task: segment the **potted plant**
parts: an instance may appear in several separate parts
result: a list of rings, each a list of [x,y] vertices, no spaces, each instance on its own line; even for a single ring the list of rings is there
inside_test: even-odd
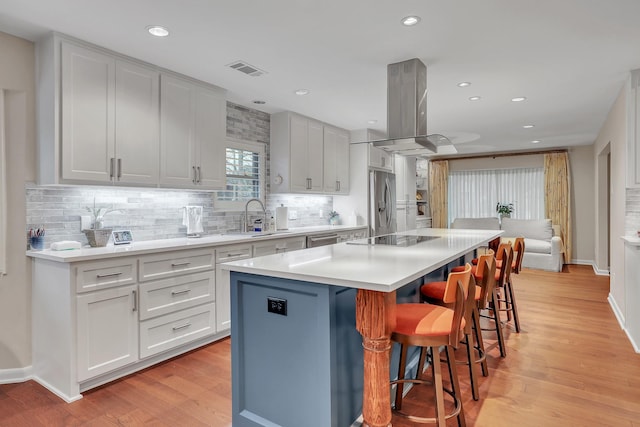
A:
[[[496,206],[496,211],[501,219],[504,217],[510,217],[512,212],[514,211],[514,207],[512,203],[505,204],[498,202]]]
[[[329,214],[329,224],[331,225],[335,225],[339,224],[339,213],[338,213],[335,211],[331,211]]]
[[[111,228],[103,228],[103,224],[104,216],[115,211],[114,209],[104,207],[98,208],[94,197],[93,207],[86,207],[86,210],[91,213],[92,219],[92,229],[81,230],[84,232],[91,247],[104,247],[109,240],[112,230]]]

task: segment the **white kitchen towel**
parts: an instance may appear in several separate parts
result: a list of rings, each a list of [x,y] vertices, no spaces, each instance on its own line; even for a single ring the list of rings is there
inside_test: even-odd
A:
[[[183,208],[183,223],[187,228],[187,234],[193,234],[200,233],[204,232],[202,223],[203,207],[201,206],[187,206]]]

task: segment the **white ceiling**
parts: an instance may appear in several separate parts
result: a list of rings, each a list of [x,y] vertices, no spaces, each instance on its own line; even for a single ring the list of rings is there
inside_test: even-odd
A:
[[[448,135],[460,154],[541,149],[593,143],[630,70],[640,67],[640,0],[393,0],[0,0],[0,31],[35,40],[52,29],[226,88],[230,101],[268,112],[291,110],[351,130],[369,127],[386,131],[386,64],[417,57],[427,65],[428,108],[428,132]],[[268,72],[261,77],[250,77],[225,66],[239,59]],[[170,28],[171,36],[161,39],[150,36],[144,29],[152,23]],[[399,23],[402,17],[415,14],[423,18],[416,27],[404,27]],[[299,87],[312,91],[305,97],[293,94]],[[516,96],[527,96],[525,103],[510,102]],[[473,83],[469,88],[456,87],[461,80]],[[480,95],[482,100],[471,103],[469,96]],[[252,100],[265,100],[265,106],[254,105]],[[524,124],[535,124],[534,129],[522,129]],[[373,126],[366,121],[378,120]]]

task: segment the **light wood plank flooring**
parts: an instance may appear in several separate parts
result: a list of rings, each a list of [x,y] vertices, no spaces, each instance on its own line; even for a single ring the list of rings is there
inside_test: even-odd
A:
[[[517,426],[640,426],[640,355],[636,354],[618,324],[607,302],[608,278],[595,276],[588,266],[566,266],[562,274],[525,270],[514,279],[523,331],[519,334],[507,331],[508,357],[502,360],[495,345],[489,352],[490,376],[480,379],[480,402],[472,401],[468,387],[468,375],[464,366],[459,367],[468,426],[486,427]],[[65,403],[34,382],[0,385],[0,426],[215,426],[226,427],[231,425],[230,340],[226,339],[86,393],[84,398],[71,404]],[[412,401],[424,412],[432,406],[427,394],[417,386],[406,398],[405,410]],[[394,415],[393,426],[400,427],[413,425]],[[490,336],[487,343],[496,344]],[[447,425],[456,425],[453,419]]]

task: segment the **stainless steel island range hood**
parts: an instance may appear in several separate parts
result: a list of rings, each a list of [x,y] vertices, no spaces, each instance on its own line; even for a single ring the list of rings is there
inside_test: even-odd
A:
[[[455,153],[456,151],[449,139],[442,135],[437,134],[427,135],[426,100],[427,90],[426,67],[420,59],[415,58],[410,60],[387,65],[387,72],[388,81],[387,90],[387,127],[388,139],[369,141],[372,145],[388,151],[397,152],[401,154],[412,155]]]

